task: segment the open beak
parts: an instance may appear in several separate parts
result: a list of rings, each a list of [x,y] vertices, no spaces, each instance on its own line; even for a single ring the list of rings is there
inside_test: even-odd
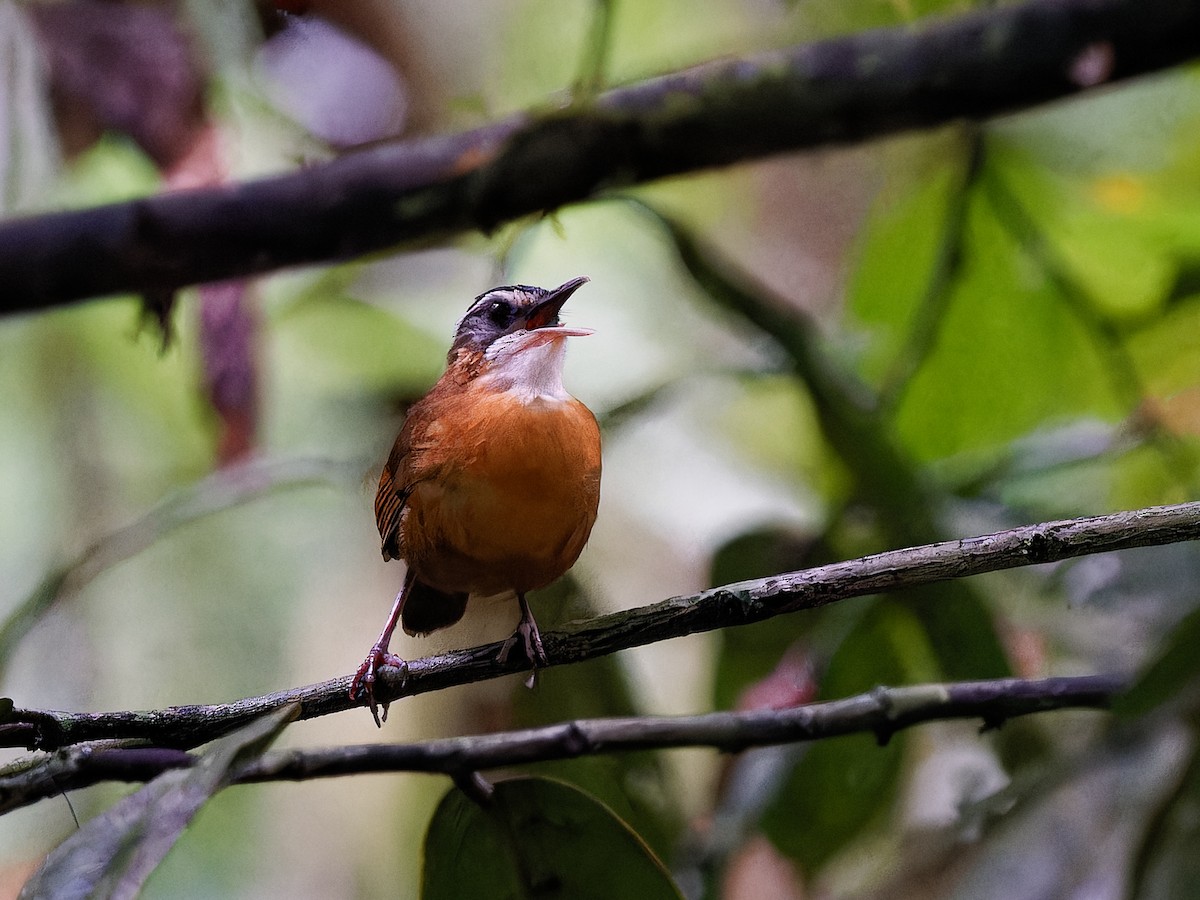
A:
[[[577,289],[591,279],[581,276],[566,282],[553,290],[527,313],[525,319],[525,328],[530,331],[536,330],[564,336],[585,336],[593,333],[591,329],[572,328],[561,325],[558,318],[563,305]]]

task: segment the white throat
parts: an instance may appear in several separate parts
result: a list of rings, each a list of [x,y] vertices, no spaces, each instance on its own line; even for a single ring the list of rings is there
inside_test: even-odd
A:
[[[488,386],[511,393],[525,403],[542,401],[565,402],[571,398],[561,383],[567,342],[564,335],[549,335],[534,341],[516,339],[519,335],[511,335],[497,341],[484,352],[491,361],[490,369],[480,379],[483,386]]]

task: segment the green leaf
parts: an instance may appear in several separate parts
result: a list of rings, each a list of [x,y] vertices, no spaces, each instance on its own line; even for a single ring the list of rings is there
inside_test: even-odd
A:
[[[871,606],[845,638],[831,661],[821,687],[821,699],[839,698],[864,692],[880,685],[894,685],[938,680],[941,676],[929,639],[918,616],[903,604],[891,598],[880,598],[867,601]]]
[[[1196,353],[1195,335],[1200,328],[1200,297],[1194,294],[1181,299],[1153,322],[1140,329],[1128,338],[1127,345],[1148,390],[1166,402],[1183,401],[1179,406],[1185,406],[1200,380],[1200,354]],[[1182,392],[1183,397],[1172,397]]]
[[[923,665],[927,670],[940,669],[940,675],[929,674],[928,678],[944,678],[954,680],[1007,677],[1013,673],[997,633],[992,613],[981,594],[962,580],[928,585],[919,589],[901,591],[893,595],[893,599],[904,603],[919,619],[933,659]],[[927,680],[926,676],[915,677],[911,680]]]
[[[682,896],[662,864],[636,833],[598,800],[561,781],[531,777],[499,781],[489,802],[483,807],[457,789],[449,791],[436,810],[427,832],[421,897],[425,900],[522,900],[526,898],[583,900],[622,897],[678,899]]]
[[[59,195],[61,200],[75,207],[83,207],[125,200],[154,193],[161,186],[161,176],[154,164],[130,139],[109,132],[73,161],[67,172],[67,178]]]
[[[169,770],[88,822],[53,851],[24,887],[19,897],[67,900],[71,898],[128,897],[136,894],[203,805],[226,784],[231,768],[262,753],[286,725],[298,716],[299,705],[290,705],[262,716],[241,729],[215,742],[191,768]]]
[[[848,307],[860,325],[866,327],[868,341],[857,359],[861,375],[878,385],[902,352],[911,330],[913,317],[926,293],[945,234],[945,224],[951,191],[961,187],[952,166],[946,166],[926,177],[921,177],[909,193],[897,197],[895,191],[883,195],[874,208],[856,248],[855,268],[850,277]]]
[[[1161,242],[1131,230],[1127,222],[1090,213],[1079,213],[1056,225],[1053,232],[1055,242],[1074,276],[1089,295],[1097,312],[1115,321],[1139,321],[1153,315],[1164,305],[1176,279],[1177,262],[1161,248]]]
[[[989,205],[976,199],[969,208],[967,246],[961,274],[939,329],[936,347],[912,379],[896,417],[897,433],[916,456],[927,460],[1000,444],[1051,422],[1086,414],[1115,419],[1122,411],[1112,392],[1107,360],[1092,335],[1008,230],[997,221]]]
[[[1131,717],[1145,714],[1182,693],[1186,689],[1200,684],[1200,655],[1195,651],[1200,644],[1200,609],[1193,611],[1179,622],[1164,642],[1163,650],[1153,662],[1144,670],[1131,688],[1114,702],[1113,709],[1119,715]]]
[[[1065,268],[1065,274],[1078,285],[1093,311],[1115,322],[1142,320],[1159,312],[1177,278],[1178,262],[1155,212],[1144,208],[1135,214],[1134,208],[1146,206],[1141,197],[1149,191],[1144,178],[1128,172],[1110,171],[1096,177],[1056,177],[1040,160],[998,140],[994,145],[993,164],[1029,216],[1030,223]]]

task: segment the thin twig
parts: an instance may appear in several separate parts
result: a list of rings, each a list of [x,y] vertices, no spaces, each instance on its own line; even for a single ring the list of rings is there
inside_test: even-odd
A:
[[[757,622],[789,612],[817,608],[843,599],[916,587],[1004,569],[1053,562],[1096,553],[1200,539],[1200,501],[1172,506],[1146,508],[1103,516],[1030,525],[994,534],[890,551],[835,564],[723,586],[568,625],[562,630],[542,633],[549,666],[579,662],[634,647],[705,631]],[[162,746],[189,747],[211,740],[272,709],[291,702],[301,703],[301,718],[313,718],[358,706],[348,697],[350,674],[326,682],[227,704],[106,713],[76,713],[15,708],[0,721],[0,745],[52,750],[71,744],[104,739],[142,740]],[[528,665],[511,655],[504,663],[497,660],[500,642],[411,661],[405,679],[392,667],[381,668],[375,691],[380,702],[519,672]]]
[[[608,753],[688,747],[711,747],[729,753],[753,747],[810,741],[869,731],[884,743],[897,731],[932,720],[981,718],[986,727],[997,727],[1012,717],[1065,708],[1106,708],[1127,683],[1119,677],[1077,676],[1033,680],[1007,679],[880,688],[852,697],[780,710],[716,713],[683,717],[641,717],[586,719],[519,731],[441,739],[408,744],[373,744],[270,752],[233,771],[231,783],[301,780],[380,772],[442,773],[473,784],[484,794],[487,783],[471,778],[482,770]],[[0,776],[0,814],[72,788],[76,789],[103,781],[145,781],[166,770],[193,765],[196,758],[180,750],[84,746],[66,749],[19,772]]]
[[[1031,0],[944,19],[832,38],[817,43],[705,65],[606,92],[592,104],[510,118],[470,131],[375,148],[274,178],[12,221],[0,227],[0,310],[14,313],[117,292],[167,292],[190,284],[245,276],[300,264],[342,260],[398,245],[414,245],[552,210],[608,189],[800,149],[847,143],[963,119],[980,120],[1069,96],[1109,82],[1167,68],[1200,56],[1200,5],[1186,0]],[[1100,48],[1111,67],[1084,72],[1077,63]]]
[[[913,313],[904,344],[892,360],[882,380],[877,405],[886,418],[893,418],[901,404],[914,378],[935,348],[962,269],[968,217],[973,196],[986,159],[985,139],[979,125],[964,129],[962,137],[965,145],[961,168],[947,201],[942,230],[929,279]]]
[[[365,460],[342,461],[312,458],[256,459],[223,469],[173,492],[141,517],[97,540],[76,557],[51,570],[36,588],[0,622],[0,677],[22,637],[57,603],[76,592],[107,569],[134,556],[171,531],[205,517],[250,502],[270,492],[324,484],[357,483],[370,464]]]

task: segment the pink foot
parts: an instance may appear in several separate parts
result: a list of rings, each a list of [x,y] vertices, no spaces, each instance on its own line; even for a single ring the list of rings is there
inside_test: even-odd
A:
[[[523,645],[526,657],[534,669],[547,666],[548,661],[537,625],[531,618],[522,618],[516,630],[503,644],[496,658],[502,663],[506,661],[513,648],[521,641]]]
[[[387,651],[382,645],[375,644],[361,665],[352,680],[349,690],[350,699],[355,702],[365,695],[369,703],[370,710],[377,726],[382,728],[382,722],[386,721],[389,703],[382,703],[382,717],[379,711],[381,704],[377,703],[374,694],[374,684],[378,668],[383,665],[395,666],[401,670],[403,677],[407,678],[407,663],[400,657]]]

